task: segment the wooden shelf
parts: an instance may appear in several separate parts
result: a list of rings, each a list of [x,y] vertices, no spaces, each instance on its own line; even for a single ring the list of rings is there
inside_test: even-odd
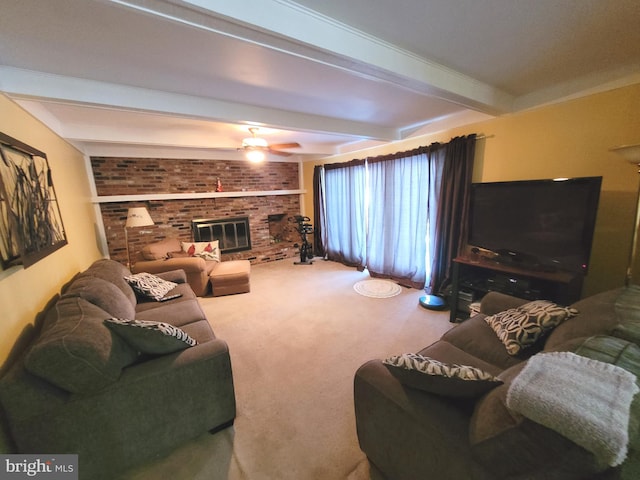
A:
[[[92,203],[106,203],[125,202],[146,201],[169,200],[186,200],[210,198],[254,197],[261,196],[290,195],[303,194],[307,191],[303,189],[297,189],[295,190],[279,190],[257,191],[202,192],[182,193],[159,193],[155,194],[123,195],[97,196],[92,198]]]
[[[548,271],[482,259],[471,259],[467,257],[458,257],[453,260],[453,269],[452,288],[450,300],[450,322],[466,319],[469,315],[469,303],[479,301],[488,291],[496,291],[531,300],[545,299],[566,305],[573,303],[579,299],[581,295],[583,276],[578,274],[562,271]]]

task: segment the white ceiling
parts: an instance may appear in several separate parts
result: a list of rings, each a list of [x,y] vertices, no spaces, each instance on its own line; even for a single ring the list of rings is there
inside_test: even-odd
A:
[[[259,134],[270,143],[299,142],[294,159],[352,151],[381,142],[386,143],[516,111],[594,91],[640,82],[640,2],[636,0],[303,0],[51,0],[2,0],[0,19],[0,89],[57,132],[90,155],[127,153],[141,155],[187,147],[194,152],[234,156],[250,125],[261,126]]]

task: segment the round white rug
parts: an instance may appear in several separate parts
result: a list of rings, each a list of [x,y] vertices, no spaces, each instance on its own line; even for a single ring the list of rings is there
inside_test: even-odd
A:
[[[402,289],[401,286],[392,281],[380,279],[372,279],[370,280],[363,280],[354,284],[354,290],[361,295],[374,298],[386,298],[395,296],[401,293]]]

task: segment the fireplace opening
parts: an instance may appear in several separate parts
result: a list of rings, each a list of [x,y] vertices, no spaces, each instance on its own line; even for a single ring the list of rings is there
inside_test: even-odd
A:
[[[210,219],[202,219],[192,220],[192,228],[194,241],[198,242],[213,241],[218,240],[221,253],[230,253],[248,250],[251,250],[251,244],[249,224],[249,217],[238,217],[236,218]]]

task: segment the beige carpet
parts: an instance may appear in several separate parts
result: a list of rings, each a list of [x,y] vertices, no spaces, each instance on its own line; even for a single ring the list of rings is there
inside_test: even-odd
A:
[[[353,406],[352,382],[355,370],[367,360],[407,352],[414,352],[436,340],[449,328],[448,313],[427,311],[417,303],[422,291],[403,288],[399,295],[389,298],[369,298],[358,294],[353,287],[356,282],[370,278],[368,274],[336,263],[317,260],[311,265],[296,265],[290,259],[252,267],[251,293],[217,298],[201,298],[201,303],[217,335],[229,344],[235,383],[238,413],[234,427],[214,435],[207,434],[181,447],[164,458],[128,473],[124,478],[132,480],[171,479],[246,480],[362,480],[370,478],[369,466],[357,443]]]

